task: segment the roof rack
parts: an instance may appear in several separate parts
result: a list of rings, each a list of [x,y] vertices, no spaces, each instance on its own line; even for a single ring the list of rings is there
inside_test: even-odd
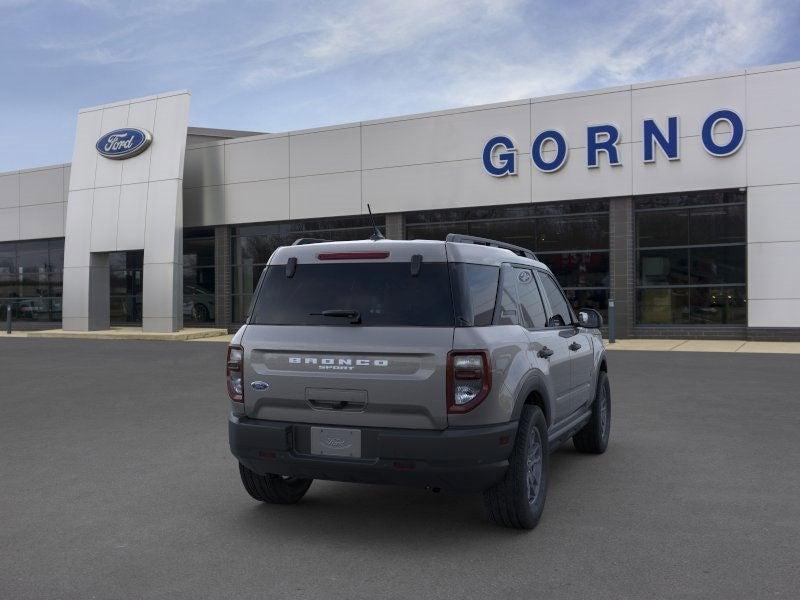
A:
[[[446,237],[446,242],[468,243],[499,248],[509,250],[518,255],[534,260],[538,260],[533,251],[525,248],[491,239],[474,236],[450,233]]]
[[[292,246],[313,244],[320,243],[326,243],[332,241],[324,239],[316,238],[297,238],[292,244]]]

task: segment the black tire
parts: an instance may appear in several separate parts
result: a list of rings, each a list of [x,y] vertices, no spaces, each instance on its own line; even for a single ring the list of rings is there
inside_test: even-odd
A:
[[[590,454],[601,454],[606,451],[610,435],[611,419],[611,396],[608,378],[605,372],[600,372],[595,398],[592,407],[592,414],[587,424],[573,436],[573,443],[578,452]]]
[[[267,503],[278,504],[295,504],[305,495],[313,480],[287,477],[273,474],[259,475],[239,463],[239,469],[241,480],[248,494],[256,500]]]
[[[539,523],[544,507],[549,477],[549,458],[546,421],[540,407],[526,405],[523,409],[507,472],[503,480],[483,493],[485,509],[489,519],[496,524],[511,528],[532,529]],[[538,458],[539,468],[535,467]]]

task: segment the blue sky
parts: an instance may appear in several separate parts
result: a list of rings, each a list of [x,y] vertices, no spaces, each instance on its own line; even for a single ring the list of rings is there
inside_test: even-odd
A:
[[[175,89],[192,90],[191,125],[274,132],[651,80],[731,70],[749,66],[800,60],[800,1],[710,0],[627,2],[552,0],[531,3],[518,0],[350,0],[345,2],[160,0],[114,2],[110,0],[42,1],[0,0],[0,172],[70,161],[78,108]]]

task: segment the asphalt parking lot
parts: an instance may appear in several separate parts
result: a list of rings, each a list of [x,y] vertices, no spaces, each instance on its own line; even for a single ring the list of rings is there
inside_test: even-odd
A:
[[[614,406],[611,444],[605,456],[586,457],[566,447],[553,454],[551,486],[542,523],[532,532],[508,531],[485,522],[479,497],[447,495],[409,489],[315,482],[302,504],[291,507],[261,506],[245,494],[227,446],[224,344],[10,339],[0,343],[0,598],[193,598],[584,598],[599,599],[648,598],[797,598],[800,583],[800,396],[796,382],[800,357],[784,355],[611,352],[610,372]]]

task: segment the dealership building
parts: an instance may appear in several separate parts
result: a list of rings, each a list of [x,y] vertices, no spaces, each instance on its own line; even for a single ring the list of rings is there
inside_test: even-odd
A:
[[[72,162],[0,174],[0,318],[10,306],[17,327],[62,327],[66,330],[95,330],[117,325],[139,325],[147,331],[173,331],[196,324],[233,328],[244,320],[255,284],[273,249],[302,237],[342,240],[367,238],[371,232],[368,203],[386,236],[395,239],[442,239],[451,232],[498,239],[532,249],[552,269],[576,307],[595,307],[605,314],[613,300],[617,337],[697,337],[743,339],[800,339],[800,62],[713,75],[632,85],[281,133],[262,133],[189,127],[190,94],[184,90],[79,110]]]

